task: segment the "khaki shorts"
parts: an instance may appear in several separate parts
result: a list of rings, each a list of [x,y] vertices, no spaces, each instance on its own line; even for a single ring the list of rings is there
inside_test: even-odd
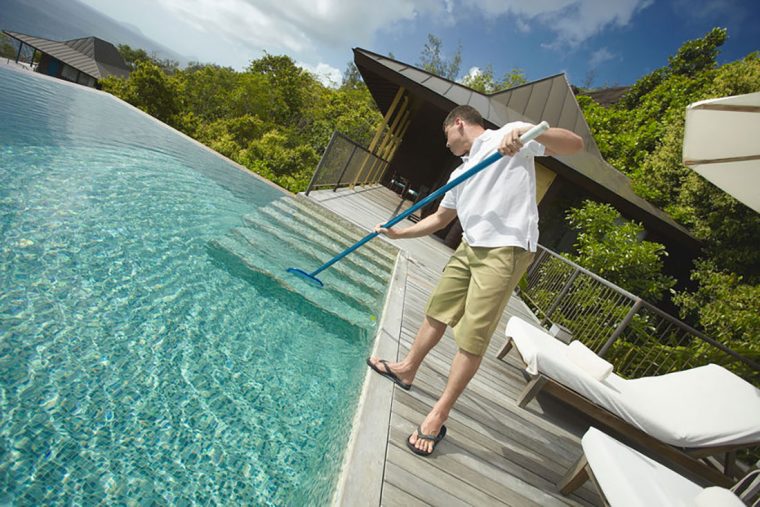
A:
[[[484,355],[506,305],[519,280],[532,261],[534,254],[519,247],[470,247],[463,240],[444,269],[442,277],[432,294],[425,311],[426,315],[452,327],[458,347],[467,352],[480,356]]]

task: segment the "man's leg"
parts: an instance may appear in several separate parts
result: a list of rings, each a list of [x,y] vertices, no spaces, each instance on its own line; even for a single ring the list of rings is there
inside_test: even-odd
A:
[[[446,324],[426,315],[420,327],[410,350],[402,361],[393,363],[389,362],[386,364],[381,363],[379,358],[372,356],[369,361],[377,368],[381,370],[390,369],[390,371],[397,375],[402,382],[411,385],[420,366],[425,357],[440,340],[444,334],[446,328]]]
[[[420,426],[421,431],[427,435],[437,435],[440,431],[442,426],[448,418],[450,412],[457,400],[477,371],[482,361],[482,357],[459,349],[453,360],[445,389],[441,396]],[[426,452],[432,452],[434,445],[432,441],[417,438],[416,429],[408,441],[417,448]]]
[[[448,325],[455,326],[464,311],[465,300],[470,280],[469,268],[466,263],[466,246],[464,242],[451,257],[429,300],[425,310],[425,318],[420,327],[409,352],[402,361],[394,363],[381,363],[377,357],[370,357],[369,361],[373,368],[381,372],[389,370],[399,378],[403,383],[411,385],[418,369],[429,351],[440,341]]]
[[[529,263],[533,255],[514,247],[502,248],[468,248],[467,253],[471,276],[471,283],[468,291],[463,317],[459,320],[455,335],[458,349],[452,363],[446,387],[441,397],[419,427],[424,435],[438,435],[452,408],[477,371],[493,334],[517,282]],[[424,452],[432,451],[435,444],[431,440],[417,438],[416,430],[409,439],[409,443]]]

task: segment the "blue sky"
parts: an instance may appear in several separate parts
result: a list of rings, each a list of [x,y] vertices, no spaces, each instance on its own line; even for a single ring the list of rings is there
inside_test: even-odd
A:
[[[522,69],[529,81],[565,71],[572,83],[581,86],[629,85],[656,68],[666,65],[668,59],[685,41],[703,36],[714,26],[727,27],[729,38],[721,50],[720,63],[732,61],[760,48],[760,2],[754,0],[462,0],[132,0],[82,0],[87,4],[115,19],[137,27],[145,35],[191,59],[244,69],[250,61],[264,53],[290,55],[297,63],[329,80],[338,81],[356,46],[417,65],[429,32],[442,39],[444,56],[450,58],[461,44],[462,52],[461,75],[491,65],[497,78],[514,68]]]

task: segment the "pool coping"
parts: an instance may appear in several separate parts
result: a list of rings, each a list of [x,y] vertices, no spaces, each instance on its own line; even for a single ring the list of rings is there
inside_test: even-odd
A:
[[[354,417],[351,432],[331,504],[335,506],[370,505],[380,505],[384,474],[386,450],[390,428],[391,408],[393,400],[393,384],[376,375],[367,367],[362,390]],[[409,260],[404,250],[399,250],[387,292],[382,314],[375,337],[372,355],[383,357],[398,357],[399,343],[406,290],[406,284]]]

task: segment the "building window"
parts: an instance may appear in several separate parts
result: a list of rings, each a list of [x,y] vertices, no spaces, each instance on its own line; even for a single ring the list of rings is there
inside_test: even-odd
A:
[[[66,64],[64,64],[61,74],[62,78],[73,82],[77,82],[77,76],[79,72],[78,70]]]
[[[93,87],[95,86],[95,79],[87,74],[83,73],[80,72],[77,81],[78,84],[81,84],[86,86]]]

